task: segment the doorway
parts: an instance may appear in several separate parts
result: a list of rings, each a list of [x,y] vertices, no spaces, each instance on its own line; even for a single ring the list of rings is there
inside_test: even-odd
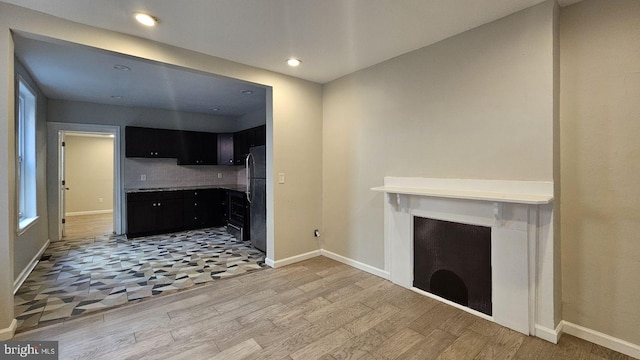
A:
[[[47,187],[50,191],[50,234],[52,241],[82,237],[94,237],[99,235],[122,234],[122,176],[120,156],[121,152],[120,126],[49,122],[48,127],[48,153],[55,155],[49,157],[49,178]]]
[[[61,189],[62,239],[66,240],[70,239],[89,238],[114,233],[114,138],[114,134],[95,132],[59,131],[61,150],[60,166],[61,178]]]

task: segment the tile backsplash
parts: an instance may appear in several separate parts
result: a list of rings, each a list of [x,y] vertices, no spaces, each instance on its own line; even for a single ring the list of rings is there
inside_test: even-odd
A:
[[[150,188],[184,186],[219,185],[224,184],[240,184],[245,185],[246,183],[244,166],[215,166],[211,165],[185,166],[177,166],[177,159],[157,159],[135,158],[124,158],[124,189]],[[146,181],[141,180],[142,176],[146,176]],[[221,178],[217,177],[219,173],[223,176]]]

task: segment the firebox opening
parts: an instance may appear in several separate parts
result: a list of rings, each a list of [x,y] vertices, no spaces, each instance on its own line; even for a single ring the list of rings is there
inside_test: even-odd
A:
[[[414,278],[413,283],[415,287],[485,314],[492,316],[492,279],[491,256],[491,228],[489,227],[418,217],[414,217]]]
[[[462,279],[453,272],[446,270],[437,270],[431,277],[430,283],[431,287],[431,292],[436,295],[464,306],[468,306],[468,291]]]

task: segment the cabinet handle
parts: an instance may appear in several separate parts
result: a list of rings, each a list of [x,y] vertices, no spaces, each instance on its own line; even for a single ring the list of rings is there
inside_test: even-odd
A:
[[[153,150],[151,153],[150,151],[150,155],[154,155],[154,154]]]
[[[198,192],[194,192],[194,195],[198,195]]]
[[[198,205],[198,203],[194,203],[194,206],[197,207]]]
[[[161,203],[159,202],[158,201],[157,206],[161,206]]]
[[[151,206],[156,207],[157,206],[156,203],[152,203],[154,204]]]

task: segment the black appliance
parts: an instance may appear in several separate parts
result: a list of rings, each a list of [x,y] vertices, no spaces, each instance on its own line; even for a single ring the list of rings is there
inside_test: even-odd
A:
[[[266,251],[266,146],[261,146],[251,147],[246,160],[247,176],[247,182],[248,186],[247,193],[247,199],[249,206],[250,239],[253,246],[262,251]]]

